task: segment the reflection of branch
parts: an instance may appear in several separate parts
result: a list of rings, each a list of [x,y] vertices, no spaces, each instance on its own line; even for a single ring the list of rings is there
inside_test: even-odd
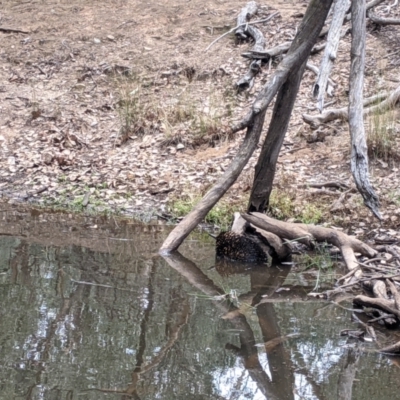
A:
[[[306,368],[296,368],[295,372],[304,376],[306,380],[311,387],[314,395],[318,400],[325,400],[326,398],[322,390],[322,387],[316,382],[315,381]]]
[[[187,324],[190,312],[190,308],[189,304],[186,298],[186,304],[185,304],[181,314],[178,316],[178,320],[176,325],[171,329],[170,337],[166,344],[162,347],[157,356],[151,362],[144,366],[140,368],[139,374],[143,374],[147,372],[159,364],[170,348],[175,344],[179,337],[180,330]]]
[[[244,315],[233,312],[239,309],[227,300],[221,301],[211,300],[215,305],[225,313],[234,316],[228,320],[239,330],[240,348],[235,346],[227,345],[227,348],[233,349],[236,354],[242,358],[244,366],[247,369],[250,376],[257,385],[259,389],[268,400],[281,400],[282,396],[277,385],[269,379],[259,360],[254,334]],[[164,257],[168,264],[188,280],[192,285],[200,290],[207,295],[213,297],[221,295],[225,292],[220,288],[196,266],[196,264],[187,259],[178,252],[174,252]],[[269,276],[272,270],[268,268],[264,270],[264,279],[260,281],[265,285],[260,287],[260,292],[266,287],[267,281],[265,275]],[[289,370],[285,372],[291,374]],[[292,397],[285,397],[289,399]]]
[[[338,383],[338,387],[337,400],[352,400],[352,389],[359,359],[359,355],[358,351],[350,348],[348,350],[346,359],[344,361],[345,365],[343,367],[339,376]]]
[[[137,384],[139,381],[141,375],[149,371],[155,367],[160,364],[170,348],[175,344],[179,337],[180,332],[187,323],[190,312],[189,304],[186,299],[186,303],[181,313],[178,317],[177,323],[171,330],[170,338],[167,342],[161,349],[158,354],[151,362],[146,365],[142,366],[137,366],[132,374],[132,383],[125,390],[111,389],[106,389],[94,388],[89,390],[99,391],[104,393],[108,393],[125,394],[131,396],[135,399],[139,399],[137,392]]]
[[[214,282],[199,269],[196,264],[186,258],[178,252],[174,252],[164,257],[164,258],[170,266],[174,269],[195,287],[207,295],[211,297],[218,296],[225,294],[224,290],[215,285]]]
[[[153,266],[152,266],[150,271],[148,285],[147,307],[144,311],[143,317],[140,326],[139,346],[137,354],[137,360],[136,367],[132,373],[132,381],[125,390],[111,389],[106,389],[98,388],[90,389],[106,393],[113,393],[126,395],[130,398],[140,400],[139,394],[137,392],[137,385],[140,379],[140,375],[144,374],[160,364],[168,352],[174,345],[177,341],[181,330],[187,324],[190,313],[190,306],[187,298],[186,297],[181,311],[175,319],[176,323],[170,330],[169,338],[167,342],[159,351],[156,357],[144,366],[144,354],[146,347],[146,342],[147,326],[150,315],[153,309],[154,301],[153,297],[154,291],[152,283],[154,280],[155,270]]]
[[[58,324],[62,321],[66,319],[69,314],[72,307],[77,298],[79,298],[82,293],[83,287],[81,286],[76,289],[70,296],[69,298],[62,297],[62,304],[57,314],[55,319],[49,324],[49,328],[46,332],[46,336],[38,343],[37,348],[40,353],[40,363],[37,370],[35,382],[32,385],[28,390],[26,397],[27,400],[31,400],[32,398],[33,389],[37,386],[37,382],[41,382],[41,375],[45,368],[44,366],[49,357],[49,353],[51,348],[52,342],[57,330]]]

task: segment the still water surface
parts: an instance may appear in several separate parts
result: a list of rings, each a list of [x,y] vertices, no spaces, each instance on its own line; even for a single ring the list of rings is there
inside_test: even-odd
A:
[[[71,217],[67,215],[43,214],[34,210],[6,209],[1,211],[0,242],[0,399],[44,399],[48,400],[135,399],[253,400],[318,399],[400,399],[400,370],[397,362],[373,351],[375,347],[339,336],[342,329],[359,327],[351,318],[351,311],[320,301],[306,300],[305,294],[312,289],[315,282],[303,281],[286,267],[274,268],[232,269],[227,266],[215,266],[213,241],[205,235],[196,234],[186,241],[180,253],[165,260],[156,254],[168,228],[159,225],[147,226],[132,222]],[[378,337],[384,342],[386,333],[378,331]]]

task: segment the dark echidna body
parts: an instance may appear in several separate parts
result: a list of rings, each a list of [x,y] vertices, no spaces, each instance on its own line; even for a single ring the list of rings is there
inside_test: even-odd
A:
[[[229,230],[228,232],[223,232],[218,235],[216,239],[216,254],[217,258],[222,258],[240,262],[251,263],[261,263],[268,262],[269,256],[263,248],[258,238],[250,234],[238,234]]]

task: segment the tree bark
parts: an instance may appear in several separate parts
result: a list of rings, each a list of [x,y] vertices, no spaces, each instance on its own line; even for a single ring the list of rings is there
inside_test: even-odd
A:
[[[271,192],[276,169],[276,164],[283,141],[287,130],[297,93],[310,52],[315,43],[322,28],[331,5],[332,1],[320,2],[315,0],[310,3],[302,23],[287,56],[283,60],[282,64],[292,56],[292,54],[297,54],[297,58],[292,64],[288,75],[278,94],[268,132],[263,145],[255,170],[255,175],[249,202],[248,207],[248,212],[257,211],[262,212],[267,208]],[[265,97],[259,96],[256,101],[252,110],[256,113],[258,109],[263,110],[265,100],[268,96],[268,93],[262,93]]]
[[[305,67],[306,62],[305,60],[298,70],[292,73],[280,90],[278,94],[268,132],[255,168],[255,173],[251,193],[247,210],[250,212],[256,211],[263,212],[268,206],[276,170],[276,165],[279,155],[289,123],[291,114],[296,98]]]
[[[242,25],[249,21],[257,12],[258,6],[256,2],[255,1],[251,1],[246,4],[246,6],[242,8],[238,16],[237,21],[237,26]],[[247,37],[246,28],[245,24],[244,26],[240,26],[237,30],[236,28],[235,34],[239,40],[240,39],[245,40]]]
[[[365,0],[352,0],[352,33],[351,56],[350,84],[349,91],[349,124],[351,139],[351,170],[357,187],[364,200],[365,205],[369,208],[378,219],[382,219],[379,210],[379,200],[371,185],[369,178],[368,158],[363,119],[363,89],[365,58],[366,20],[366,4]]]
[[[350,4],[350,0],[337,0],[334,6],[332,20],[327,39],[327,43],[325,49],[323,58],[321,62],[317,79],[313,89],[313,93],[314,97],[317,97],[317,107],[321,113],[323,111],[325,92],[332,96],[333,87],[329,88],[328,83],[329,77],[334,61],[335,61],[341,35],[341,29],[345,16]]]

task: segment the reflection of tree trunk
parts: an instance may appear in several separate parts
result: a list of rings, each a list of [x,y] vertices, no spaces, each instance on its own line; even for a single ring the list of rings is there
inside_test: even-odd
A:
[[[56,317],[51,323],[48,331],[44,340],[42,344],[43,346],[43,351],[41,356],[41,360],[46,360],[48,359],[51,342],[56,332],[58,324],[66,318],[70,313],[72,307],[76,300],[80,298],[85,288],[84,286],[80,285],[76,289],[69,298],[65,298],[62,300],[62,304]]]
[[[11,282],[13,284],[17,283],[18,276],[21,275],[21,281],[20,283],[25,285],[30,286],[31,280],[30,268],[29,263],[29,246],[27,242],[23,241],[14,249],[15,255],[10,259]],[[19,271],[19,266],[21,267]]]
[[[270,350],[266,349],[269,367],[272,379],[272,383],[275,387],[278,394],[278,399],[293,399],[294,381],[292,364],[290,355],[282,342],[279,343]],[[257,314],[263,337],[265,343],[280,337],[281,335],[274,306],[272,303],[265,303],[257,306]]]
[[[235,351],[243,360],[244,367],[247,369],[250,376],[257,385],[259,389],[268,400],[275,400],[290,399],[294,397],[292,392],[290,396],[282,397],[282,393],[286,390],[280,388],[271,381],[260,363],[254,334],[244,315],[239,312],[233,313],[239,309],[233,305],[230,301],[221,302],[220,298],[212,302],[226,314],[235,315],[228,320],[239,330],[240,348],[232,345],[227,345],[227,348]],[[224,291],[220,288],[197,267],[195,263],[187,259],[178,252],[175,252],[165,257],[169,265],[183,276],[195,287],[211,297],[220,296]],[[261,298],[259,291],[266,287],[273,288],[272,293],[276,290],[276,279],[284,280],[289,270],[285,273],[278,275],[277,270],[271,269],[265,269],[264,273],[258,272],[253,281],[254,285],[262,283],[260,290],[254,290],[254,299]],[[278,370],[287,377],[284,380],[283,384],[287,384],[288,379],[292,383],[290,365],[291,364],[287,363]],[[270,326],[277,326],[276,320],[276,315],[271,315],[270,318],[275,318],[275,320],[270,321]],[[275,362],[270,362],[271,372]],[[272,285],[270,282],[271,275],[272,273],[273,281]],[[294,387],[291,383],[289,390]],[[286,356],[283,360],[290,360]]]
[[[268,362],[273,384],[280,399],[293,399],[294,379],[292,372],[292,365],[290,357],[282,342],[279,343],[270,350],[266,347]],[[258,288],[258,292],[253,301],[254,305],[260,302],[263,297],[270,297],[284,282],[291,268],[277,269],[279,268],[268,268],[262,275],[258,271],[251,274],[251,287],[255,292]],[[264,344],[281,336],[276,314],[273,303],[263,303],[257,305],[257,314],[263,337]]]
[[[140,398],[137,392],[137,383],[139,379],[139,373],[143,364],[144,360],[144,354],[146,347],[146,343],[147,327],[150,315],[153,309],[154,301],[153,295],[154,297],[153,281],[155,274],[156,269],[152,263],[148,275],[149,276],[147,288],[147,305],[144,311],[142,320],[140,326],[139,344],[137,352],[136,361],[137,359],[136,366],[132,374],[132,382],[126,391],[126,393],[136,399]]]
[[[270,267],[262,270],[255,270],[250,273],[251,292],[255,294],[253,300],[252,305],[255,306],[264,298],[268,298],[272,297],[277,289],[281,287],[290,271],[291,267],[280,267],[279,269],[274,267]]]
[[[51,348],[52,341],[56,333],[58,324],[63,320],[69,315],[71,308],[75,302],[81,295],[84,289],[84,286],[80,285],[71,295],[69,298],[63,298],[61,306],[58,312],[56,317],[50,324],[45,337],[39,342],[37,348],[40,353],[40,362],[38,366],[38,370],[36,374],[36,378],[34,383],[29,389],[25,399],[29,400],[32,399],[32,396],[34,388],[41,383],[41,376],[45,369],[44,366],[49,357],[49,353]]]
[[[101,391],[106,392],[123,393],[121,400],[130,399],[141,400],[137,390],[137,385],[140,380],[140,376],[157,366],[164,358],[168,352],[178,340],[180,331],[187,323],[190,312],[190,306],[187,298],[183,299],[177,304],[172,304],[169,310],[173,313],[177,313],[173,319],[174,324],[168,326],[168,331],[167,335],[169,339],[165,345],[161,347],[157,355],[148,363],[144,365],[144,355],[146,348],[146,338],[148,327],[148,322],[153,309],[154,301],[153,294],[154,296],[153,282],[156,274],[156,270],[153,263],[149,268],[148,274],[149,278],[148,283],[148,287],[147,306],[144,311],[140,327],[139,345],[137,353],[137,361],[136,366],[132,374],[132,381],[129,385],[126,390],[121,391],[105,390]]]
[[[355,376],[357,370],[357,366],[359,359],[359,353],[353,349],[349,349],[347,353],[347,357],[343,360],[345,364],[341,370],[338,381],[338,391],[337,400],[352,400],[352,388]]]

